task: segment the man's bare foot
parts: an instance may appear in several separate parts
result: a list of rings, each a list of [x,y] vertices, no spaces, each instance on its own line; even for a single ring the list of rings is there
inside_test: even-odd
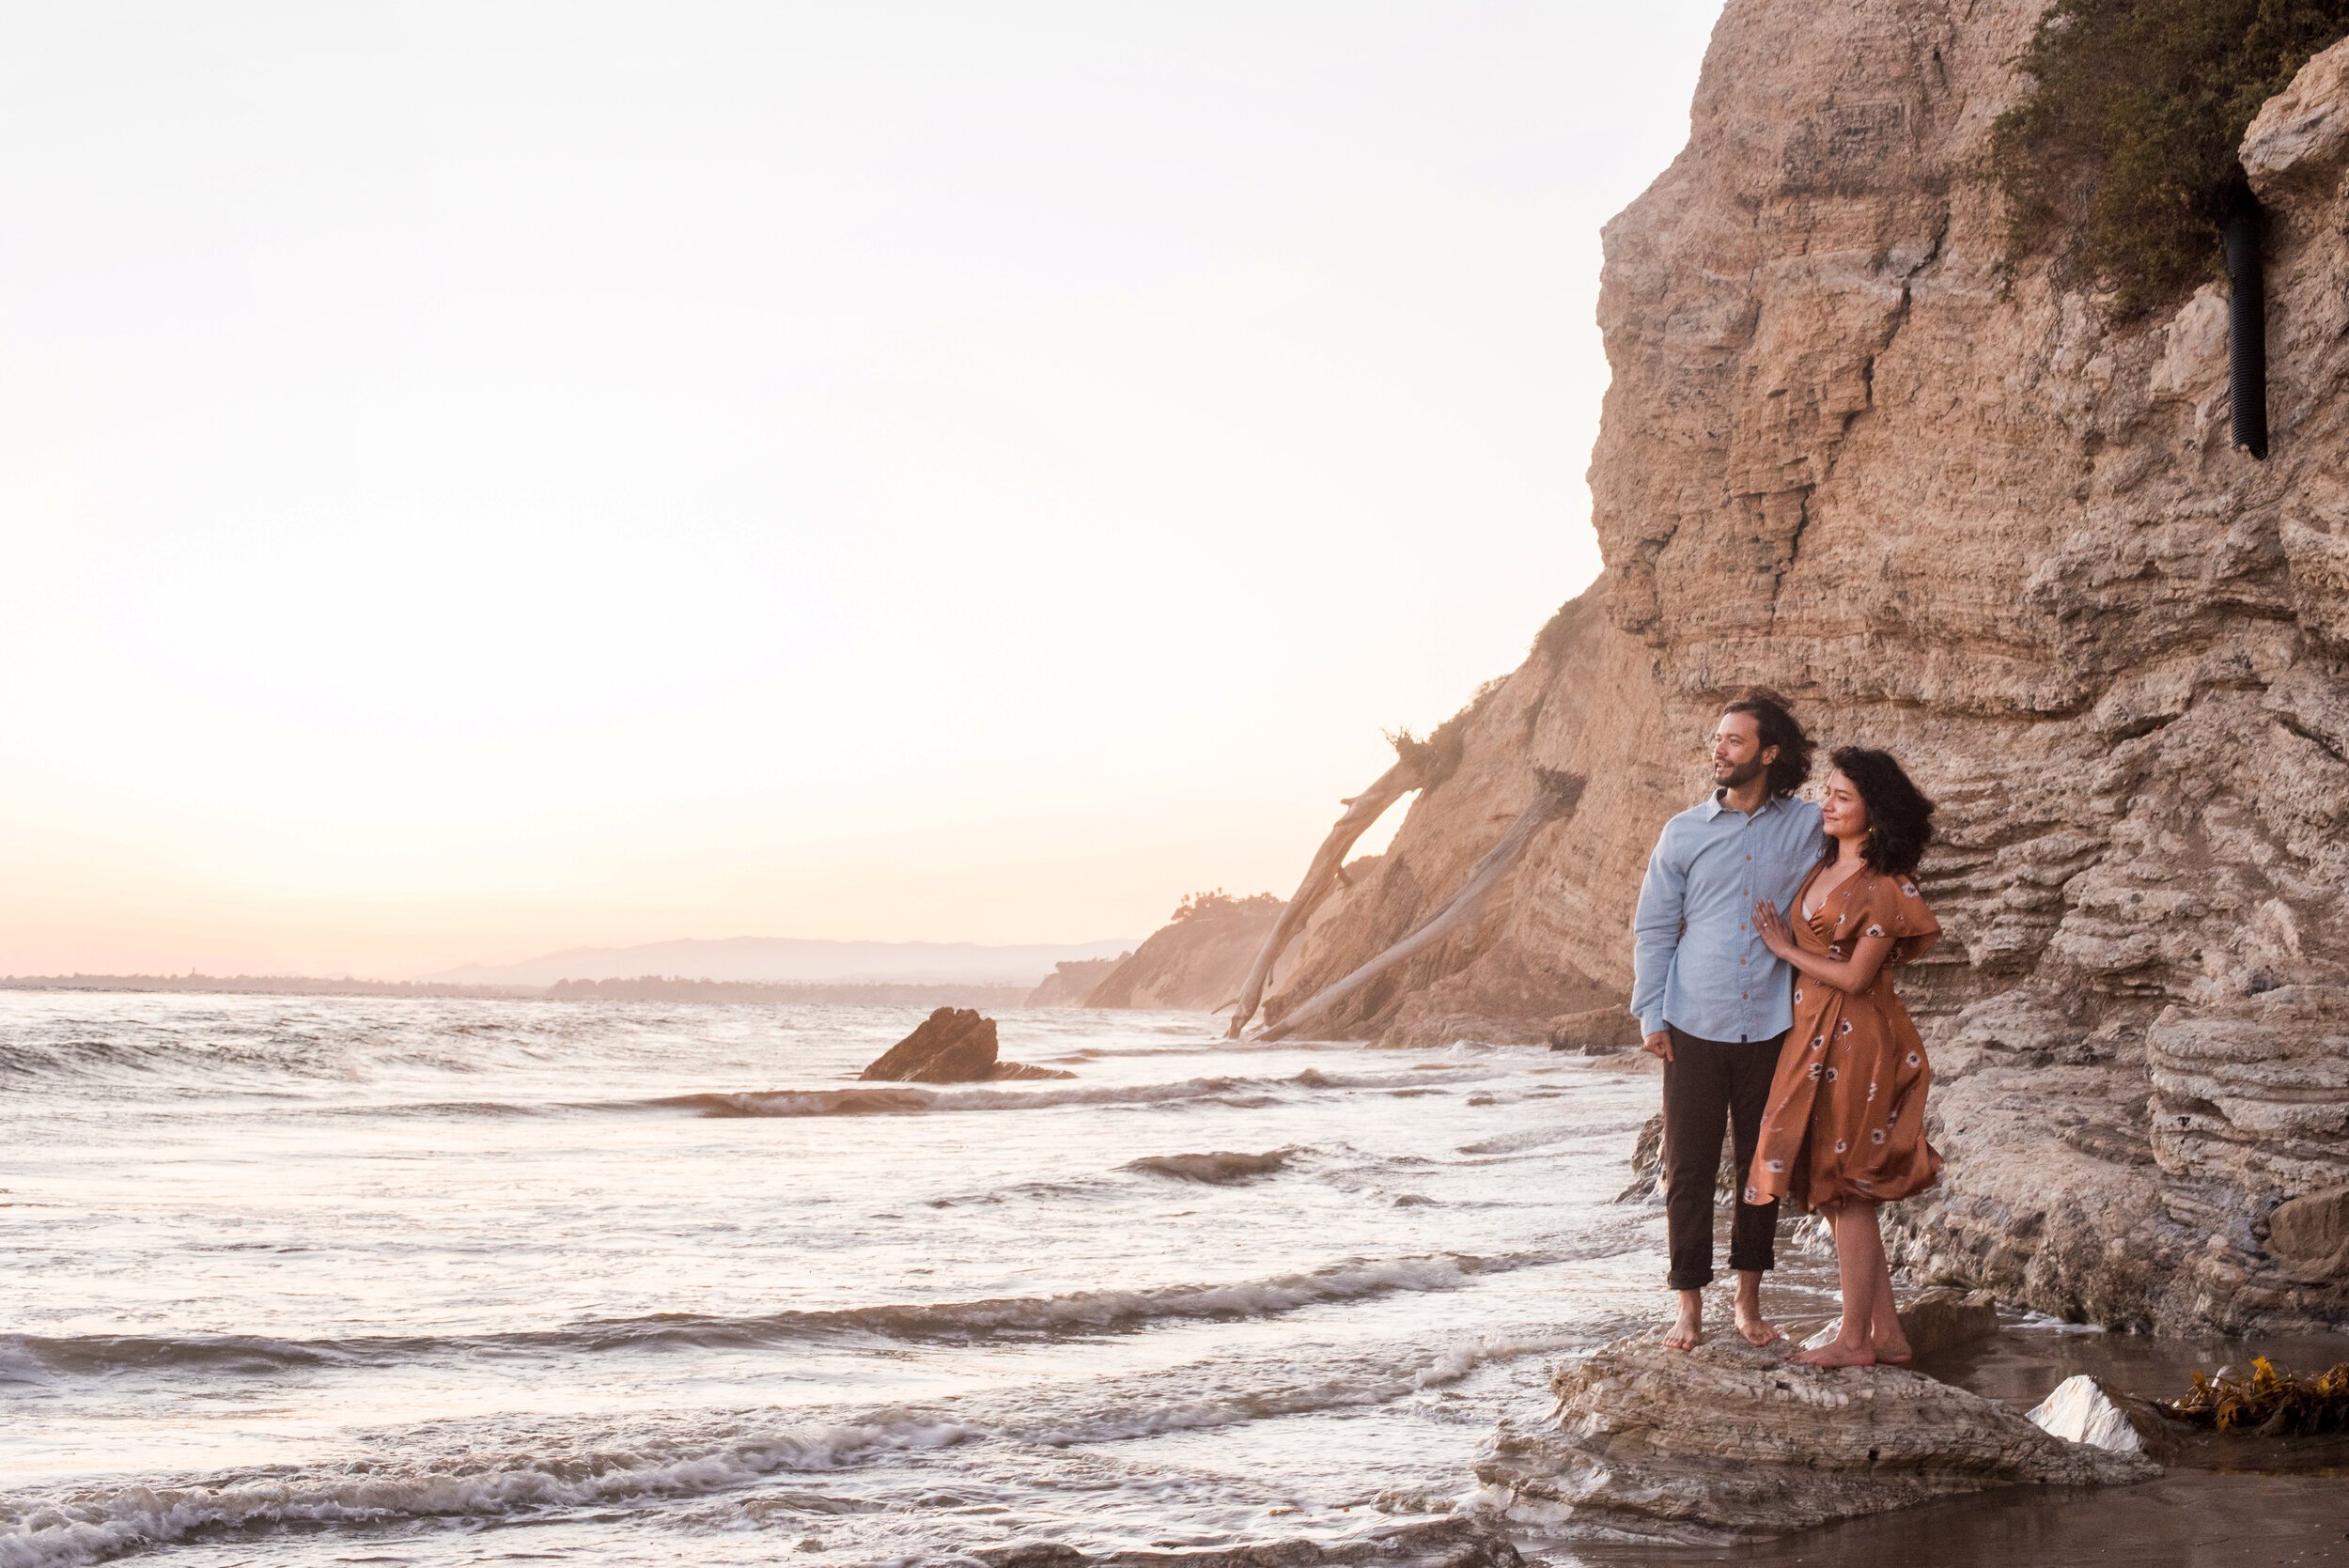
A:
[[[1815,1348],[1797,1353],[1791,1359],[1794,1363],[1829,1368],[1875,1365],[1875,1355],[1872,1346],[1864,1343],[1853,1347],[1837,1341]]]
[[[1757,1307],[1749,1307],[1740,1301],[1737,1306],[1735,1316],[1736,1331],[1750,1343],[1756,1346],[1766,1346],[1786,1338],[1784,1333],[1761,1314]]]
[[[1757,1270],[1738,1270],[1734,1294],[1735,1329],[1741,1337],[1755,1347],[1766,1346],[1784,1338],[1783,1332],[1766,1319],[1761,1309],[1761,1272]]]
[[[1684,1305],[1679,1311],[1674,1324],[1664,1335],[1662,1343],[1665,1347],[1684,1351],[1691,1350],[1703,1341],[1701,1307]]]

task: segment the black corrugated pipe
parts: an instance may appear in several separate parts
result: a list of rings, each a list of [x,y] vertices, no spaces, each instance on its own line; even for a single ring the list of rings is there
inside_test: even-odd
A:
[[[2261,251],[2262,210],[2248,181],[2240,181],[2230,200],[2221,236],[2231,291],[2231,392],[2233,444],[2263,460],[2267,455],[2265,317]]]

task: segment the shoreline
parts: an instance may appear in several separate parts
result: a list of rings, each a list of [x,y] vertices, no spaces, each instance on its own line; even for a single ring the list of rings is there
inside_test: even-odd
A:
[[[1948,1498],[1793,1532],[1720,1544],[1676,1544],[1654,1539],[1541,1544],[1538,1560],[1559,1568],[1676,1568],[1723,1561],[1782,1568],[1826,1562],[1998,1563],[2002,1568],[2075,1568],[2081,1562],[2161,1563],[2191,1568],[2263,1568],[2280,1562],[2349,1564],[2349,1433],[2291,1439],[2210,1433],[2179,1422],[2179,1450],[2158,1477],[2136,1485],[2096,1488],[2014,1487]],[[2190,1372],[2242,1366],[2260,1354],[2295,1372],[2316,1372],[2349,1358],[2349,1331],[2180,1336],[2071,1323],[2001,1302],[1999,1334],[1918,1360],[1914,1370],[2026,1413],[2068,1377],[2087,1373],[2142,1399],[2173,1399],[2187,1390]],[[1797,1240],[1783,1248],[1766,1292],[1833,1296],[1832,1259]],[[1805,1312],[1773,1319],[1797,1340],[1828,1319]],[[1719,1287],[1721,1314],[1708,1317],[1708,1333],[1729,1333],[1726,1287]],[[1904,1298],[1924,1287],[1896,1281]]]

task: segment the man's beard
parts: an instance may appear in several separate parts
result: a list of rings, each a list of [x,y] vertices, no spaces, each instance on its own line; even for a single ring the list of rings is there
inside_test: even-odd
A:
[[[1750,759],[1745,763],[1735,766],[1725,773],[1716,767],[1716,783],[1722,787],[1732,789],[1741,788],[1763,775],[1766,766],[1758,759]]]

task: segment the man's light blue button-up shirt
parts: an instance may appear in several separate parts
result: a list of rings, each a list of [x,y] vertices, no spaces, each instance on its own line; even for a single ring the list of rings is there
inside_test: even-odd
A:
[[[1751,920],[1755,904],[1766,897],[1785,908],[1822,850],[1821,811],[1815,803],[1789,797],[1770,799],[1750,815],[1724,805],[1725,791],[1717,790],[1709,800],[1672,818],[1663,830],[1643,877],[1635,918],[1635,982],[1630,1007],[1647,1034],[1672,1025],[1698,1038],[1729,1042],[1766,1040],[1792,1027],[1790,968],[1765,948]]]

